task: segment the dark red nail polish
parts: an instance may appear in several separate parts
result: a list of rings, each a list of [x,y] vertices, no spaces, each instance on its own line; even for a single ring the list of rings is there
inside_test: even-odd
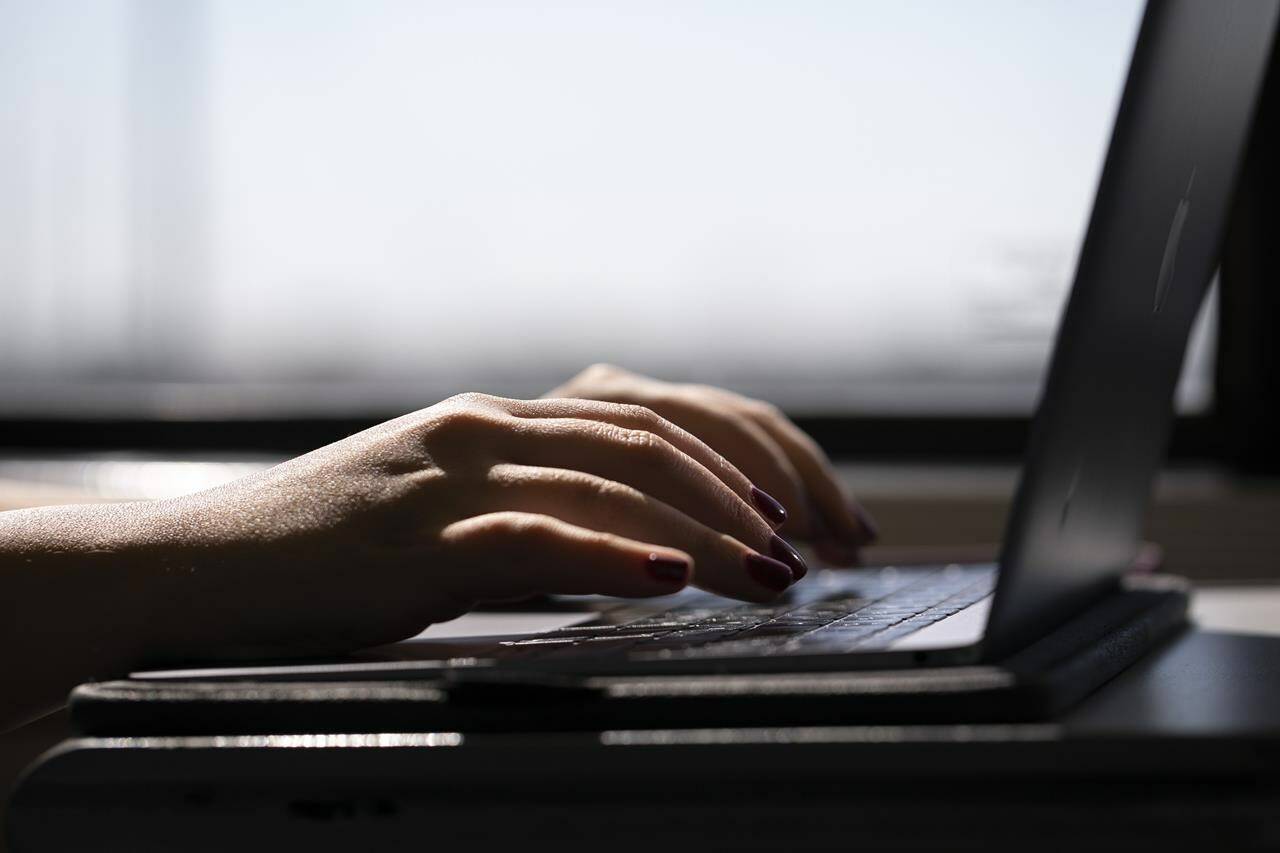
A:
[[[792,572],[794,580],[798,581],[806,575],[808,570],[807,565],[797,550],[776,534],[771,537],[770,548],[773,556],[788,566]]]
[[[875,542],[879,536],[879,527],[864,507],[856,503],[852,505],[853,514],[857,517],[864,536],[863,544],[869,544]]]
[[[683,585],[687,583],[689,572],[689,563],[683,559],[664,556],[652,552],[647,559],[647,568],[650,575],[659,581],[666,583],[676,583]]]
[[[792,572],[784,563],[757,553],[752,552],[745,556],[744,561],[749,574],[759,584],[775,591],[781,591],[786,589],[793,583],[794,579]]]
[[[780,525],[787,520],[787,512],[781,503],[758,487],[752,486],[750,491],[753,502],[765,517],[774,525]]]

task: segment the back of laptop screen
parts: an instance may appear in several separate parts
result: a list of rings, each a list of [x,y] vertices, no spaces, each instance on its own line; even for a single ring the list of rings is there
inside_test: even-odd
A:
[[[1155,473],[1162,461],[1172,420],[1172,399],[1193,319],[1215,271],[1233,189],[1271,53],[1280,2],[1249,0],[1209,3],[1192,0],[1154,1],[1144,15],[1091,217],[1032,432],[1028,461],[1011,516],[1001,563],[1001,579],[988,628],[988,650],[1014,648],[1061,621],[1112,586],[1135,554]]]

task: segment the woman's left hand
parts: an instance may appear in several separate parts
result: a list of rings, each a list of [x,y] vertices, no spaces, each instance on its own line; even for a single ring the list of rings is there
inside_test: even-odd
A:
[[[845,491],[823,450],[774,405],[711,386],[662,382],[609,365],[598,364],[590,367],[544,396],[551,398],[573,398],[642,405],[697,436],[783,504],[789,516],[781,531],[785,536],[811,540],[819,557],[829,562],[846,565],[858,562],[860,548],[874,541],[878,530],[866,510]]]

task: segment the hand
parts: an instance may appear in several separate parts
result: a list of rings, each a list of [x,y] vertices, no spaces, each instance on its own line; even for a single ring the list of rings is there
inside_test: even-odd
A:
[[[144,526],[155,542],[153,558],[172,572],[175,606],[155,608],[171,623],[170,637],[195,632],[178,654],[314,653],[391,642],[463,613],[479,601],[548,593],[648,596],[674,593],[691,581],[708,590],[748,601],[768,601],[805,574],[803,559],[773,531],[786,517],[740,470],[690,433],[640,406],[585,400],[519,401],[466,393],[345,439],[253,476],[156,507]]]
[[[594,365],[545,396],[555,398],[580,398],[642,405],[701,438],[749,478],[784,504],[789,517],[779,532],[784,536],[811,540],[820,558],[838,565],[857,562],[860,548],[876,540],[877,527],[867,512],[845,492],[822,449],[773,405],[710,386],[666,383],[632,373],[610,365]]]

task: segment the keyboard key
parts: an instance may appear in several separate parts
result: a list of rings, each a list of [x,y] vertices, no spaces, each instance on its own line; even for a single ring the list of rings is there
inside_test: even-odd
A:
[[[698,600],[697,606],[686,605],[623,624],[574,625],[541,635],[501,643],[524,658],[591,656],[623,653],[637,659],[688,659],[798,653],[831,653],[858,648],[879,647],[966,608],[989,595],[994,585],[993,569],[953,566],[931,569],[883,570],[852,592],[846,587],[831,595],[806,601],[803,596],[774,605],[705,606],[706,596]]]

